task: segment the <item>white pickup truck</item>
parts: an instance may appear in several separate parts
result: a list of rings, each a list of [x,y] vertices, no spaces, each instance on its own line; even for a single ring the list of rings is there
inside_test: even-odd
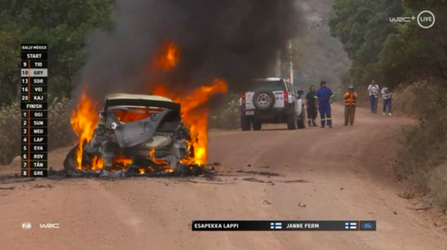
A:
[[[302,92],[296,90],[293,84],[281,78],[267,78],[265,79],[258,79],[251,85],[251,89],[241,95],[240,103],[241,111],[241,128],[243,131],[247,131],[253,128],[253,130],[260,130],[263,123],[286,123],[288,128],[288,129],[305,128],[305,120],[304,103],[301,98]]]

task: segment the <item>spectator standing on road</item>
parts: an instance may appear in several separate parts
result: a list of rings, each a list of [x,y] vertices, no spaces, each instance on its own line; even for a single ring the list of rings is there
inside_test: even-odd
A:
[[[379,85],[374,81],[376,80],[372,80],[372,82],[369,86],[368,89],[370,100],[371,113],[374,114],[376,114],[377,113],[378,103],[379,89],[380,91]]]
[[[349,123],[352,127],[354,125],[354,121],[356,109],[356,103],[358,98],[358,94],[355,91],[353,86],[349,86],[348,90],[344,93],[345,108],[344,112],[345,118],[344,126],[347,126]]]
[[[392,116],[392,94],[387,87],[384,87],[381,92],[382,93],[383,103],[383,114],[384,116],[388,113],[389,116]]]
[[[306,96],[306,105],[308,117],[308,123],[309,127],[312,126],[314,127],[317,126],[316,121],[318,111],[317,110],[315,98],[316,94],[315,86],[313,85],[311,85],[309,89],[309,93]]]
[[[317,106],[320,112],[321,124],[321,128],[325,128],[325,124],[326,125],[330,128],[332,128],[331,106],[334,95],[331,89],[327,87],[327,85],[326,81],[322,81],[320,84],[320,88],[316,91],[315,100]]]

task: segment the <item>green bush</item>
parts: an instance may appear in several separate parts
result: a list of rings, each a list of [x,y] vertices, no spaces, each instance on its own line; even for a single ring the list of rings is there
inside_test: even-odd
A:
[[[20,102],[15,102],[10,105],[0,108],[0,164],[9,164],[15,156],[20,155],[21,135],[21,117]],[[73,135],[70,124],[69,101],[67,98],[53,98],[49,104],[48,111],[48,136],[49,142],[48,146],[50,150],[69,145],[72,141]]]
[[[211,113],[210,120],[210,128],[223,129],[235,129],[240,127],[240,116],[239,95],[230,95],[225,101],[223,105],[219,108],[215,110]]]
[[[20,155],[21,125],[21,117],[20,102],[15,102],[9,106],[4,107],[0,109],[0,164],[7,164],[11,162],[14,157]]]

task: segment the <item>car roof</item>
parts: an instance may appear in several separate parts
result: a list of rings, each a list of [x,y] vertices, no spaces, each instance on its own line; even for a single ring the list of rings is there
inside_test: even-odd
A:
[[[169,98],[161,96],[153,95],[132,94],[123,93],[115,93],[106,96],[106,100],[118,100],[122,99],[129,100],[140,100],[159,101],[171,102],[173,101]]]
[[[276,77],[268,77],[270,78],[265,78],[253,79],[256,81],[279,81],[284,80],[284,78]]]

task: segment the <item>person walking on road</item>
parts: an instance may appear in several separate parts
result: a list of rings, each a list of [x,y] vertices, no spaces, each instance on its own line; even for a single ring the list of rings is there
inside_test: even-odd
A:
[[[382,93],[383,103],[383,114],[384,116],[388,113],[389,116],[392,116],[392,94],[387,87],[384,87],[381,92]]]
[[[347,126],[349,123],[352,127],[354,125],[354,121],[356,109],[356,103],[358,98],[358,94],[355,91],[353,86],[349,86],[347,91],[345,92],[344,97],[345,104],[345,108],[344,112],[345,118],[344,126]]]
[[[379,89],[380,91],[379,85],[374,81],[376,80],[372,80],[372,82],[369,86],[368,89],[370,100],[370,105],[372,115],[377,113],[378,103]]]
[[[331,106],[334,95],[331,89],[327,87],[327,85],[326,81],[322,81],[320,84],[320,88],[316,91],[315,97],[315,101],[318,108],[320,112],[321,124],[321,128],[325,128],[326,124],[329,128],[332,128]]]
[[[306,105],[308,117],[308,124],[310,128],[311,126],[315,127],[317,126],[316,121],[318,111],[317,110],[315,98],[316,93],[315,86],[313,85],[311,85],[309,89],[309,93],[306,96]]]

